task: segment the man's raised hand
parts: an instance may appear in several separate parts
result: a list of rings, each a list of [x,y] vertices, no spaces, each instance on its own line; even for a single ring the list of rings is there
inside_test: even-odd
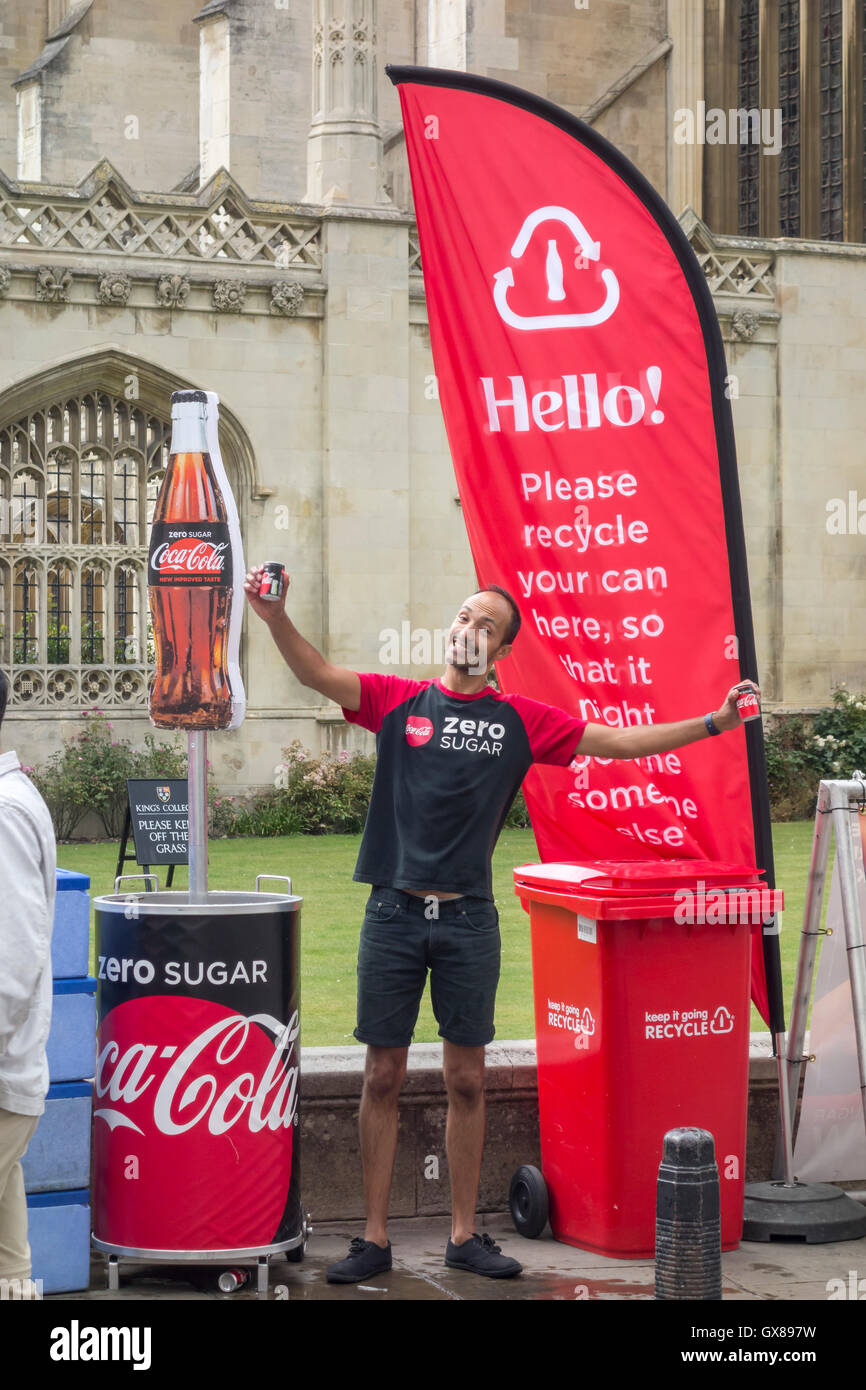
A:
[[[251,608],[268,626],[285,613],[285,603],[290,581],[288,573],[284,570],[285,581],[284,592],[279,600],[265,599],[260,598],[260,590],[264,569],[263,565],[253,567],[247,574],[244,583],[244,592]]]
[[[742,679],[729,691],[720,709],[713,714],[713,721],[719,730],[728,731],[740,727],[742,722],[737,709],[737,699],[743,688],[749,688],[754,692],[760,705],[760,689],[752,680]]]

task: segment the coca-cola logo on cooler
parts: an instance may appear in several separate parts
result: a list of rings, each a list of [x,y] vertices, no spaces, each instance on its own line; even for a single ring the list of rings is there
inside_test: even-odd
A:
[[[285,1208],[291,1175],[294,1125],[297,1111],[298,1066],[293,1054],[300,1027],[296,1011],[286,1025],[264,1013],[246,1017],[214,1001],[183,996],[150,995],[126,1001],[108,1012],[101,1025],[94,1088],[94,1138],[96,1235],[101,1239],[135,1248],[196,1250],[249,1248],[273,1241]]]

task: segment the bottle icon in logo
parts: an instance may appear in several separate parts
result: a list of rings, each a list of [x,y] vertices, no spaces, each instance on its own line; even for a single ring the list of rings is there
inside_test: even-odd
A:
[[[208,449],[206,426],[207,395],[201,391],[179,391],[171,396],[173,429],[169,464],[158,494],[151,533],[148,564],[148,589],[156,652],[156,668],[150,691],[150,718],[158,728],[213,730],[228,728],[232,718],[232,693],[227,668],[227,633],[233,598],[233,563],[227,511]]]

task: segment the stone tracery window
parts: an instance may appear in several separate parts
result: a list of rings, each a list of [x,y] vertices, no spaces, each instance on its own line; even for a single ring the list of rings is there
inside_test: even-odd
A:
[[[70,706],[146,707],[149,633],[146,581],[146,542],[156,496],[169,453],[170,419],[110,393],[94,391],[48,403],[0,426],[0,662],[10,675],[10,704],[33,707]]]
[[[787,236],[810,240],[863,242],[866,225],[866,0],[704,0],[704,97],[708,107],[739,114],[740,138],[736,149],[708,142],[703,152],[703,218],[717,232],[766,237]],[[760,140],[750,128],[760,118]]]
[[[800,129],[800,11],[799,0],[781,0],[779,16],[779,107],[782,113],[782,146],[779,159],[779,235],[787,237],[797,237],[800,233],[800,170],[801,152]]]
[[[842,97],[843,27],[842,0],[821,0],[820,17],[820,95],[821,239],[841,241],[843,233],[843,101]]]
[[[758,0],[740,0],[739,17],[738,82],[738,110],[749,112],[758,110],[759,80],[759,9]],[[740,234],[754,236],[759,232],[759,174],[760,152],[750,133],[748,143],[741,143],[738,152],[738,230]]]

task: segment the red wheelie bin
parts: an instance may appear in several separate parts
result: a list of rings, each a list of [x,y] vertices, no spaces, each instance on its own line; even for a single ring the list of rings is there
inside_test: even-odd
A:
[[[764,886],[755,867],[693,859],[527,865],[514,869],[515,890],[530,915],[535,1010],[542,1173],[526,1164],[513,1177],[510,1204],[515,1226],[524,1235],[539,1235],[548,1214],[555,1239],[620,1259],[654,1255],[656,1183],[665,1132],[681,1126],[696,1126],[713,1134],[720,1177],[722,1249],[735,1249],[742,1235],[748,1083],[751,934],[782,908],[782,893]]]

